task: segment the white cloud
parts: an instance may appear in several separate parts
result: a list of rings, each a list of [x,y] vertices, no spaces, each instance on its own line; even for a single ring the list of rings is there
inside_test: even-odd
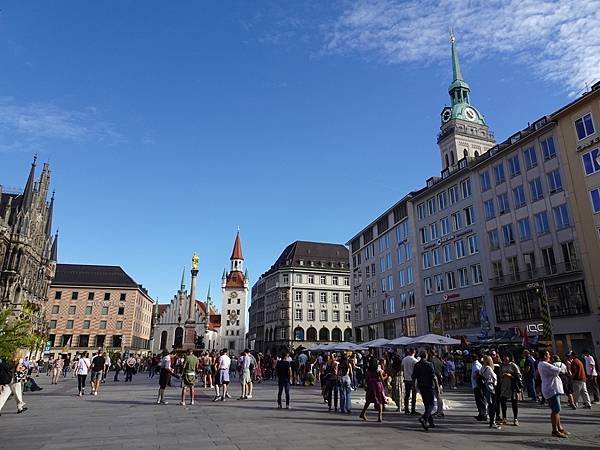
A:
[[[43,146],[44,142],[50,140],[77,141],[114,141],[122,138],[110,124],[98,119],[95,108],[89,107],[82,111],[63,109],[55,105],[38,103],[20,104],[10,97],[0,98],[0,130],[2,137],[0,141],[0,151],[11,151],[22,149],[28,151],[32,148]]]
[[[454,27],[462,59],[475,59],[500,57],[525,66],[540,78],[561,84],[574,93],[580,91],[589,83],[600,80],[600,0],[459,0],[435,1],[363,0],[350,4],[327,30],[326,51],[345,53],[356,53],[388,63],[435,62],[448,58],[448,29]]]

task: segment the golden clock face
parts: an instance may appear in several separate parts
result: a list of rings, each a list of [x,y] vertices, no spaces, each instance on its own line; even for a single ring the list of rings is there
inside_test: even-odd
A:
[[[231,295],[232,298],[235,298],[239,295],[235,292],[232,292]]]
[[[229,318],[232,322],[233,321],[237,320],[237,313],[234,311],[232,311],[229,316]]]

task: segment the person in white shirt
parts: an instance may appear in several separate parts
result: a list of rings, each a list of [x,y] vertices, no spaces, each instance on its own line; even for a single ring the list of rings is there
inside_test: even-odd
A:
[[[251,380],[250,367],[252,360],[249,354],[249,350],[245,349],[242,353],[238,362],[239,367],[240,371],[240,382],[242,391],[240,396],[238,400],[241,400],[251,398],[250,393],[249,395]]]
[[[78,379],[78,386],[79,396],[83,396],[85,393],[85,386],[86,380],[91,363],[88,357],[88,353],[86,351],[77,361],[75,367],[75,373]]]
[[[583,351],[587,381],[586,383],[588,392],[590,396],[593,396],[593,401],[590,403],[596,403],[600,402],[600,390],[598,384],[597,378],[598,374],[596,368],[596,363],[594,358],[587,349]]]
[[[163,352],[163,356],[160,363],[159,386],[158,398],[156,403],[165,405],[169,403],[164,400],[164,393],[167,386],[170,382],[171,376],[174,371],[173,371],[171,363],[172,361],[172,357],[175,357],[176,352],[172,350],[172,354],[168,354],[165,349]]]
[[[564,393],[562,382],[559,375],[561,369],[552,364],[549,351],[540,351],[538,367],[537,369],[541,379],[541,388],[543,396],[547,401],[551,411],[552,436],[564,438],[570,434],[562,427],[560,417],[560,395]]]
[[[478,411],[478,415],[474,417],[477,421],[487,422],[487,406],[483,390],[483,386],[480,381],[482,365],[480,361],[480,357],[476,354],[472,355],[471,383],[475,399],[476,406]]]
[[[222,349],[219,356],[217,363],[217,382],[215,385],[215,397],[213,400],[213,402],[218,400],[225,401],[226,398],[231,398],[228,392],[228,386],[230,382],[229,371],[231,364],[231,360],[227,353],[227,349]],[[222,394],[219,390],[222,385]]]
[[[406,356],[402,360],[401,365],[403,374],[404,386],[404,413],[407,414],[418,415],[415,408],[416,402],[416,391],[412,377],[415,364],[419,361],[415,357],[415,349],[409,348]],[[410,413],[408,407],[409,401],[409,397],[411,397],[411,408]]]

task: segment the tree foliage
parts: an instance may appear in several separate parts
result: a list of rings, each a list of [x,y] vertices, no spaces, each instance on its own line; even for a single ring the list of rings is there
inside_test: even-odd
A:
[[[5,359],[10,359],[19,348],[31,349],[38,345],[40,340],[40,336],[31,332],[31,323],[27,320],[21,319],[14,316],[12,309],[0,309],[0,358]]]

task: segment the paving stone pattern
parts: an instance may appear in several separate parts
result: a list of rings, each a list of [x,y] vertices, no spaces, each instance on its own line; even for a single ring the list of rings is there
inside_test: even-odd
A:
[[[292,387],[292,410],[276,410],[276,383],[266,382],[256,386],[253,400],[235,401],[240,391],[235,379],[232,385],[232,401],[212,403],[212,390],[199,389],[201,395],[194,406],[179,406],[179,389],[175,386],[167,390],[168,405],[155,405],[158,377],[149,380],[146,374],[137,374],[132,383],[106,381],[97,396],[77,397],[77,380],[69,375],[57,385],[50,385],[48,376],[42,375],[37,379],[43,391],[24,394],[30,410],[17,416],[13,398],[7,401],[0,418],[0,449],[182,449],[294,449],[392,449],[399,448],[422,449],[494,449],[523,448],[598,449],[600,445],[600,404],[590,410],[563,410],[563,425],[573,434],[568,440],[550,437],[549,409],[528,403],[521,403],[519,428],[509,425],[495,431],[473,419],[474,402],[468,389],[447,392],[446,396],[452,409],[446,412],[446,418],[437,420],[437,428],[424,432],[415,417],[395,412],[393,407],[386,409],[383,423],[377,423],[375,411],[368,412],[372,421],[363,422],[358,417],[364,390],[354,391],[353,411],[351,415],[330,413],[322,402],[319,387]]]

